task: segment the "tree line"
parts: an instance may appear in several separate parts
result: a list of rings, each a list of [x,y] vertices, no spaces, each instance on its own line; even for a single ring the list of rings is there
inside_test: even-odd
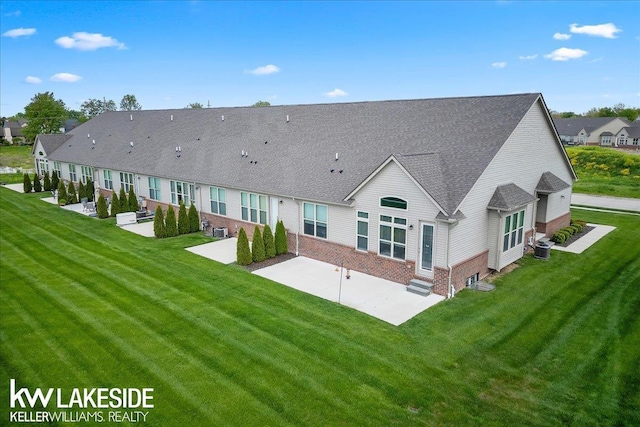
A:
[[[574,112],[569,111],[565,112],[561,112],[550,110],[551,116],[555,118],[590,117],[621,117],[626,118],[632,122],[636,120],[640,114],[640,108],[628,106],[622,103],[618,103],[611,107],[595,107],[582,114],[577,114]]]

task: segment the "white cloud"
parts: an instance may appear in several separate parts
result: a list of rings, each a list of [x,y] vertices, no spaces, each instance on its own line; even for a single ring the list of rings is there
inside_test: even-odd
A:
[[[32,35],[36,33],[36,29],[34,28],[19,28],[15,29],[9,30],[2,34],[2,36],[15,38],[23,36],[28,36]]]
[[[537,58],[538,56],[539,55],[535,54],[534,55],[520,56],[519,57],[520,60],[533,60]]]
[[[51,82],[52,81],[61,82],[66,82],[71,83],[79,81],[82,77],[81,76],[69,73],[58,73],[50,77]]]
[[[40,78],[32,76],[28,76],[25,78],[25,82],[31,84],[38,84],[42,83],[42,80]]]
[[[501,68],[505,68],[507,64],[506,62],[496,62],[491,64],[492,68],[501,69]]]
[[[324,94],[325,96],[333,98],[338,97],[346,96],[349,94],[342,89],[336,88],[332,91],[328,92]]]
[[[89,51],[96,50],[100,48],[110,47],[114,47],[118,49],[127,49],[124,43],[119,42],[114,38],[97,33],[75,32],[77,33],[73,33],[72,37],[66,36],[61,37],[55,40],[55,43],[64,48],[69,49],[75,49],[85,51]]]
[[[5,16],[9,17],[14,16],[19,16],[21,15],[21,11],[19,10],[17,10],[13,12],[6,13]]]
[[[569,34],[565,34],[556,32],[553,36],[554,39],[557,40],[567,40],[571,38],[571,35]]]
[[[578,24],[570,24],[570,32],[578,34],[586,34],[592,36],[602,37],[612,39],[616,38],[615,34],[622,31],[616,27],[613,23],[606,23],[608,24],[590,25],[578,26]]]
[[[580,49],[572,49],[563,47],[555,50],[549,54],[545,55],[545,57],[554,61],[567,61],[573,59],[577,59],[589,53],[587,51]]]
[[[280,68],[275,65],[271,64],[266,65],[258,67],[253,70],[247,72],[254,75],[267,75],[279,72]]]

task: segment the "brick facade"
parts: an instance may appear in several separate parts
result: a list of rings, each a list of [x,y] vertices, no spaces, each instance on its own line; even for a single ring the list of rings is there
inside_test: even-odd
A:
[[[536,227],[537,231],[541,233],[545,233],[545,236],[550,237],[558,230],[565,227],[570,225],[571,212],[567,212],[567,213],[551,221],[546,223],[536,222]]]

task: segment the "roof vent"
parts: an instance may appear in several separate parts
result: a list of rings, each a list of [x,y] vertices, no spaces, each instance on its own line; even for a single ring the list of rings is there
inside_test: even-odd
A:
[[[133,121],[133,116],[131,113],[130,117],[130,121]]]
[[[337,152],[336,151],[335,157],[335,161],[338,161],[339,160],[339,156]]]
[[[288,123],[290,121],[289,116],[290,115],[286,115],[286,122]]]
[[[95,139],[91,142],[95,145],[96,142]]]
[[[90,138],[90,134],[87,134],[87,138]]]
[[[133,141],[130,141],[130,146],[133,147],[134,145]]]
[[[173,121],[174,117],[172,113],[170,116],[170,120]]]
[[[221,121],[224,121],[224,115],[221,116]]]

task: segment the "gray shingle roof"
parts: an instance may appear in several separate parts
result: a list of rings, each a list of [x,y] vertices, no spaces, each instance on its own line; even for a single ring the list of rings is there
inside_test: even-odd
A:
[[[535,197],[513,183],[508,184],[497,187],[487,207],[491,209],[510,211],[528,204],[534,201]]]
[[[542,174],[535,190],[541,193],[554,193],[570,187],[570,185],[549,171]]]
[[[640,137],[640,124],[635,124],[635,122],[633,126],[626,127],[624,128],[627,132],[627,136],[631,138],[636,138]]]
[[[39,140],[45,152],[48,156],[52,153],[72,137],[66,134],[38,134],[35,139]],[[34,148],[35,150],[35,143]]]
[[[49,159],[80,164],[277,195],[296,197],[329,203],[345,203],[344,199],[390,156],[394,155],[421,186],[451,215],[532,105],[542,97],[535,93],[515,95],[286,106],[164,110],[103,113],[66,134],[70,139],[49,155]],[[181,148],[180,158],[176,154],[177,145]],[[247,157],[240,156],[243,150],[249,152]]]
[[[553,120],[559,135],[577,136],[579,132],[583,129],[588,133],[591,133],[595,130],[618,118],[619,117],[575,117],[571,118],[554,118]],[[619,118],[629,124],[631,124],[624,118]]]

